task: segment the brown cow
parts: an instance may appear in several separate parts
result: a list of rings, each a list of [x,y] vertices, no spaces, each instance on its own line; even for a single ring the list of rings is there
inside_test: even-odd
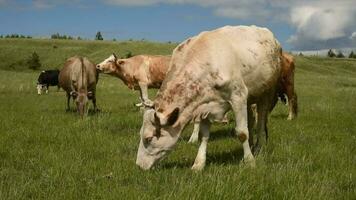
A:
[[[285,104],[286,102],[285,96],[287,96],[288,100],[288,104],[289,110],[288,120],[292,120],[293,119],[297,116],[298,112],[297,94],[296,93],[294,89],[294,76],[295,64],[293,56],[287,53],[283,52],[281,59],[281,71],[280,88],[278,92],[278,95]]]
[[[87,113],[87,104],[89,99],[91,99],[94,106],[94,110],[97,110],[96,103],[96,85],[98,81],[98,74],[96,70],[95,65],[86,58],[76,56],[68,59],[67,60],[59,75],[59,83],[60,87],[66,91],[67,95],[67,110],[71,109],[70,108],[69,104],[71,96],[76,104],[77,110],[82,117]]]
[[[141,103],[136,104],[136,106],[140,106],[144,105],[151,106],[153,105],[152,101],[148,98],[148,88],[159,88],[161,85],[166,75],[169,65],[171,57],[170,56],[150,55],[140,55],[134,56],[130,58],[124,59],[118,59],[116,55],[112,53],[112,55],[96,66],[96,68],[103,72],[119,78],[131,89],[140,91],[140,95]]]

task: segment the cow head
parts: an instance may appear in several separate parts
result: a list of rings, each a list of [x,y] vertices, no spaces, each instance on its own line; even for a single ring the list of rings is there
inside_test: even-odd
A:
[[[78,91],[80,92],[72,91],[70,94],[73,98],[75,102],[77,109],[77,110],[81,117],[82,117],[87,113],[88,105],[87,106],[88,102],[89,93],[83,90]]]
[[[48,93],[48,89],[46,85],[43,85],[39,83],[37,83],[37,88],[36,86],[38,95],[41,95],[43,90],[47,91],[45,92]]]
[[[38,95],[41,95],[42,94],[42,90],[43,86],[41,84],[37,83],[37,88],[36,86]]]
[[[164,117],[163,113],[159,113],[153,109],[149,109],[145,111],[143,118],[143,123],[140,132],[141,137],[137,155],[136,164],[139,165],[143,169],[147,170],[151,168],[156,163],[164,158],[173,148],[177,142],[179,136],[180,130],[181,132],[180,126],[176,124],[179,114],[179,110],[180,109],[176,108]]]
[[[118,63],[119,65],[121,61],[119,61],[117,57],[113,52],[113,54],[102,62],[97,65],[96,68],[102,72],[104,73],[111,74],[116,72],[118,68]]]

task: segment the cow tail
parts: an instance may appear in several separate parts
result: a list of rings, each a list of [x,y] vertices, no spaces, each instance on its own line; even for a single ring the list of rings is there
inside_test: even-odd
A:
[[[81,82],[82,80],[81,84],[81,88],[83,89],[87,89],[84,87],[87,85],[86,81],[87,83],[86,76],[86,69],[83,58],[82,57],[80,58],[81,64]]]

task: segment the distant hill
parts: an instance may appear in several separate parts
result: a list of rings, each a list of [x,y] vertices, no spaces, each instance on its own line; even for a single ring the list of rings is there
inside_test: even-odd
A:
[[[169,55],[176,46],[176,43],[161,43],[145,41],[98,41],[76,40],[66,40],[44,39],[0,39],[0,69],[9,70],[28,70],[26,64],[26,60],[34,51],[39,55],[42,66],[40,70],[48,69],[61,68],[66,59],[72,56],[76,55],[88,57],[92,61],[96,63],[100,62],[106,58],[112,53],[116,53],[120,57],[125,57],[130,52],[134,55],[144,54],[159,55]]]

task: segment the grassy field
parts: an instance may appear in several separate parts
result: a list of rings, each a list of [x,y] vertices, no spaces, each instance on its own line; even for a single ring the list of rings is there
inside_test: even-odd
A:
[[[63,91],[56,92],[56,88],[50,88],[50,94],[40,96],[36,94],[35,85],[38,73],[27,70],[18,66],[13,70],[8,66],[19,61],[36,49],[44,66],[60,67],[66,57],[76,54],[85,55],[97,63],[113,51],[118,52],[132,51],[134,53],[168,54],[175,45],[140,42],[130,42],[122,43],[104,42],[33,40],[0,40],[0,185],[0,199],[247,199],[356,199],[356,61],[344,59],[329,59],[297,57],[296,84],[299,99],[300,115],[295,121],[287,121],[287,107],[279,103],[270,116],[269,126],[270,140],[263,152],[257,158],[257,167],[253,169],[246,167],[240,162],[243,153],[241,145],[236,138],[229,133],[234,124],[222,126],[217,124],[212,127],[211,139],[208,146],[207,165],[204,171],[197,173],[190,170],[196,156],[198,144],[187,144],[192,129],[191,125],[185,130],[174,152],[153,171],[142,171],[135,165],[142,115],[132,104],[138,100],[137,93],[128,89],[116,78],[102,75],[98,84],[98,105],[101,109],[101,113],[91,114],[82,121],[75,113],[65,113],[65,95]],[[53,44],[59,47],[53,50]],[[151,91],[152,98],[155,91]]]

